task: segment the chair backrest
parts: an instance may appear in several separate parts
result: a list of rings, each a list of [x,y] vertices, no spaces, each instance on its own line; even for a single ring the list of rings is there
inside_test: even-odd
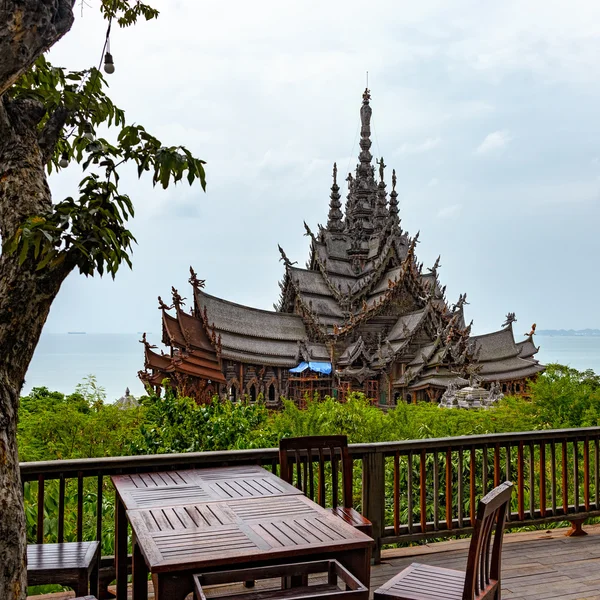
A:
[[[513,488],[513,484],[507,481],[489,492],[485,497],[480,500],[469,551],[463,596],[463,600],[483,600],[487,598],[496,598],[496,591],[500,586],[501,558],[502,542],[507,511],[510,510],[510,502]],[[495,530],[491,552],[490,551],[492,532]]]
[[[318,502],[321,506],[325,506],[326,498],[326,463],[330,461],[332,478],[331,483],[332,504],[334,508],[340,506],[352,508],[352,464],[348,451],[347,437],[343,434],[334,436],[311,436],[281,439],[279,447],[280,471],[282,479],[294,485],[312,500]],[[340,497],[339,473],[340,466],[342,475],[341,496],[341,502]],[[315,496],[315,463],[317,467],[316,499]]]

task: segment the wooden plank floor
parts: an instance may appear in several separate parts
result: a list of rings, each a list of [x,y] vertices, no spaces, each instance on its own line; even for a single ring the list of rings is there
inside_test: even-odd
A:
[[[548,533],[541,531],[506,534],[502,557],[502,599],[507,600],[548,600],[552,599],[577,600],[600,600],[600,525],[585,527],[589,535],[582,537],[565,537],[566,529],[552,530]],[[376,588],[413,562],[464,570],[467,558],[469,540],[453,540],[419,547],[385,551],[381,564],[372,570],[372,590]]]
[[[555,529],[548,532],[540,531],[506,534],[502,562],[502,599],[507,600],[600,600],[600,525],[586,526],[587,536],[575,538],[565,537],[566,530]],[[381,564],[372,569],[372,591],[412,562],[417,562],[450,568],[465,569],[469,540],[452,540],[422,546],[384,551]],[[37,600],[65,600],[74,596],[68,593],[59,595],[31,597]],[[154,597],[150,590],[149,600]]]

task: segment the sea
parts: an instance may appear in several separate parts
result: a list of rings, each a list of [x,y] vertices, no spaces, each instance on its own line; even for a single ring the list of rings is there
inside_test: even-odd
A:
[[[108,334],[69,333],[43,333],[27,373],[23,394],[27,394],[35,387],[43,387],[68,394],[74,392],[77,385],[91,375],[95,376],[98,385],[104,388],[107,402],[113,402],[124,395],[127,387],[134,396],[144,395],[144,388],[137,375],[138,371],[144,368],[143,346],[139,341],[142,335],[138,333]],[[600,336],[546,336],[536,336],[535,341],[540,348],[537,358],[544,364],[555,362],[581,370],[591,369],[600,374]]]

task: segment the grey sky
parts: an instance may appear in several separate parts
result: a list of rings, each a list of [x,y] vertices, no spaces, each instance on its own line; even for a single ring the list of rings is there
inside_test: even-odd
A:
[[[373,155],[384,155],[390,180],[392,166],[398,173],[402,226],[412,234],[421,231],[418,255],[427,267],[442,255],[440,277],[451,300],[466,291],[476,334],[499,328],[507,311],[515,311],[524,333],[535,320],[540,328],[600,327],[596,298],[600,292],[597,273],[600,172],[599,122],[600,2],[509,1],[498,3],[475,1],[370,2],[310,2],[209,2],[174,0],[159,3],[161,18],[126,31],[116,29],[110,39],[117,72],[108,78],[113,99],[126,110],[128,120],[143,124],[167,144],[183,143],[207,161],[208,193],[182,186],[163,191],[129,176],[122,182],[136,204],[134,270],[120,272],[116,281],[70,276],[51,311],[46,331],[151,332],[158,342],[160,325],[156,296],[169,297],[171,284],[189,298],[188,265],[207,281],[207,292],[253,306],[268,308],[277,300],[282,271],[276,244],[281,243],[289,257],[303,265],[309,252],[302,221],[315,228],[326,220],[332,163],[336,160],[342,174],[355,167],[360,100],[368,69],[373,111]],[[105,26],[97,16],[93,0],[73,29],[51,53],[51,61],[69,68],[83,68],[99,61]],[[75,165],[50,180],[55,200],[75,193],[80,169]]]

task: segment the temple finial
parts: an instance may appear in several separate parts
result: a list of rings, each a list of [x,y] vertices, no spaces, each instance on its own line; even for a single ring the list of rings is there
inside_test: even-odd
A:
[[[384,182],[384,170],[387,165],[385,165],[383,155],[380,160],[376,160],[376,162],[379,166],[379,170],[380,182]]]
[[[375,229],[373,219],[376,200],[377,185],[370,151],[371,145],[371,131],[370,126],[372,111],[369,102],[371,97],[368,86],[363,93],[360,111],[361,124],[358,163],[354,180],[349,175],[349,192],[345,212],[345,232],[353,236],[357,229],[355,225],[357,221],[361,221],[361,234],[370,235]]]
[[[377,187],[376,199],[375,203],[374,222],[375,228],[378,232],[384,230],[389,216],[387,205],[387,199],[386,186],[384,180],[384,170],[386,166],[382,156],[381,159],[377,161],[379,168],[380,181]]]
[[[178,310],[182,309],[180,308],[185,305],[185,302],[186,298],[182,298],[180,294],[178,293],[177,289],[172,286],[172,294],[173,304]]]
[[[333,171],[333,184],[331,188],[330,200],[327,227],[328,230],[334,232],[339,232],[343,231],[343,214],[341,210],[342,205],[340,201],[339,187],[337,184],[337,166],[334,162]]]
[[[202,280],[198,279],[197,275],[192,266],[190,266],[190,277],[188,281],[191,284],[193,288],[197,290],[205,287],[205,280]]]
[[[531,341],[536,332],[536,323],[533,323],[531,329],[529,333],[523,334],[527,337],[528,337]]]
[[[297,264],[297,261],[292,262],[290,261],[282,247],[278,244],[278,248],[280,252],[281,256],[280,261],[283,261],[286,266],[287,267],[291,267],[296,264]]]
[[[435,276],[433,277],[437,277],[438,270],[441,266],[440,262],[441,260],[441,255],[438,255],[438,256],[433,266],[434,267],[428,268],[429,272]]]
[[[161,297],[162,296],[158,296],[159,310],[169,310],[173,309],[175,305],[167,306],[169,305],[165,304]]]
[[[361,129],[360,133],[361,137],[360,144],[361,151],[359,155],[360,164],[358,165],[357,176],[366,178],[370,175],[371,169],[371,164],[372,156],[369,151],[371,145],[371,141],[370,137],[371,133],[370,126],[372,111],[369,102],[371,97],[369,89],[365,89],[363,96],[363,102],[360,110],[361,124]]]
[[[397,184],[395,168],[392,174],[392,190],[390,194],[389,209],[388,209],[390,221],[393,228],[399,227],[400,220],[399,217],[398,194],[396,191],[396,182]]]

